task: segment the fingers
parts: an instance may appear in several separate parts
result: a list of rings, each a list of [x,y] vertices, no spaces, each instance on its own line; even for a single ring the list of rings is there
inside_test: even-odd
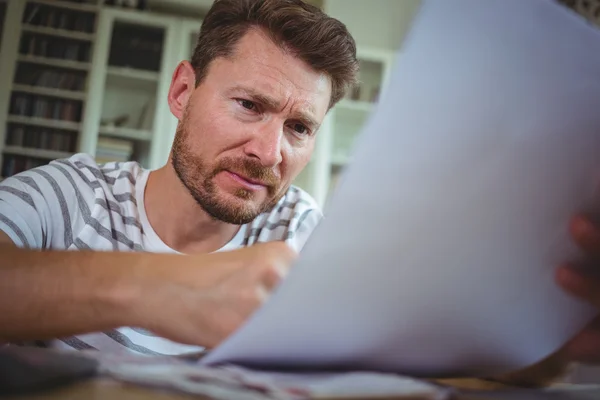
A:
[[[558,268],[556,275],[556,280],[561,287],[571,294],[600,308],[600,278],[588,272],[584,272],[583,269],[569,265]]]
[[[277,286],[285,277],[287,274],[289,269],[287,265],[282,264],[266,265],[260,273],[260,279],[262,283],[267,289],[271,290]]]
[[[594,225],[590,219],[583,216],[577,216],[571,221],[570,230],[572,235],[576,242],[589,257],[600,259],[600,229],[595,225]]]
[[[599,345],[600,341],[600,318],[596,318],[592,323],[588,325],[585,329],[565,345],[563,352],[571,361],[575,361],[587,363],[596,363],[600,362],[600,349]]]
[[[584,252],[584,258],[579,266],[567,265],[561,267],[557,270],[556,277],[558,284],[571,294],[592,304],[600,309],[600,231],[596,225],[588,218],[582,215],[573,218],[570,225],[570,231],[573,238],[577,244]]]
[[[262,243],[254,246],[258,257],[255,261],[256,265],[256,271],[259,281],[269,292],[273,289],[284,279],[297,255],[292,248],[283,242],[272,242],[268,243]]]

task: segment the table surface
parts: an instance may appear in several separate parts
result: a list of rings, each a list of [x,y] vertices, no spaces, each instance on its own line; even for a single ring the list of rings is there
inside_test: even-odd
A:
[[[184,400],[189,399],[212,400],[211,396],[189,395],[163,389],[155,389],[138,385],[123,383],[111,378],[104,374],[97,374],[71,384],[30,394],[10,397],[1,397],[12,400],[45,400],[64,399],[68,400],[81,399],[94,400],[98,399],[151,400]],[[569,394],[556,396],[541,391],[524,393],[512,387],[496,382],[471,378],[434,380],[436,384],[455,388],[458,395],[455,400],[466,400],[543,399],[549,398],[554,399],[576,400],[600,399],[600,386],[561,385]],[[57,367],[66,365],[68,370],[79,365],[89,363],[89,357],[84,357],[70,353],[65,353],[47,350],[17,347],[8,349],[4,348],[2,352],[4,356],[13,355],[12,361],[19,360],[53,371],[57,371]],[[386,398],[386,400],[432,400],[431,397],[418,396],[417,394]],[[5,372],[9,370],[18,371],[22,374],[32,374],[18,368],[19,363],[13,364],[7,363],[6,357],[2,366]],[[118,358],[114,361],[118,366],[123,362],[129,363],[129,359]],[[142,359],[136,357],[136,362]],[[356,396],[351,400],[358,400]],[[339,397],[335,400],[344,400]]]
[[[213,400],[209,397],[198,395],[188,395],[165,390],[147,388],[140,386],[118,382],[104,377],[90,379],[62,387],[33,394],[15,396],[3,398],[9,400],[73,400],[78,399],[98,400],[103,399],[142,400]],[[485,390],[505,389],[506,386],[476,379],[460,379],[444,381],[444,383],[454,387],[470,389]],[[384,398],[378,397],[377,400],[432,400],[431,397],[405,395],[400,397],[388,397]],[[486,395],[479,393],[475,395],[469,395],[467,400],[488,400]],[[345,400],[337,398],[335,400]]]
[[[121,383],[103,378],[97,378],[56,389],[30,395],[10,397],[5,399],[12,400],[98,400],[111,399],[134,400],[214,400],[209,397],[198,395],[187,395],[159,390],[155,390],[133,385]],[[467,391],[457,396],[454,400],[586,400],[593,400],[600,399],[600,386],[583,391],[577,384],[572,386],[572,391],[568,389],[561,394],[551,395],[538,392],[526,393],[513,391],[505,386],[500,389],[498,385],[492,384],[474,379],[461,379],[449,382],[454,386],[479,390],[471,392]],[[430,397],[426,398],[417,396],[403,396],[401,397],[379,397],[375,400],[435,400]],[[355,397],[347,400],[360,400]],[[339,397],[334,400],[344,400]],[[367,398],[359,398],[363,400],[370,400]]]

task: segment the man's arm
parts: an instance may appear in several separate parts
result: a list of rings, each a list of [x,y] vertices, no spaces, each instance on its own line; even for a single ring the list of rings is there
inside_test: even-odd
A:
[[[282,243],[271,243],[237,251],[195,256],[185,256],[170,254],[56,251],[23,250],[13,245],[7,235],[0,232],[0,338],[4,341],[15,341],[56,338],[126,326],[146,328],[175,341],[209,347],[216,345],[241,325],[248,316],[265,300],[263,296],[277,283],[293,258],[293,252]]]
[[[136,322],[132,308],[136,297],[140,295],[140,282],[135,282],[136,271],[144,264],[149,264],[157,258],[131,253],[103,253],[58,251],[48,252],[25,250],[16,247],[5,233],[0,232],[0,335],[5,341],[42,339],[60,337],[92,331],[109,329],[125,324]]]

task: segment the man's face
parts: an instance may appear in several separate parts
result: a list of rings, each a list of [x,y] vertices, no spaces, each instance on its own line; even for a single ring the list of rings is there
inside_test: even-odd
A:
[[[233,224],[246,224],[276,204],[309,161],[314,147],[316,133],[327,112],[331,93],[331,82],[327,75],[315,71],[309,66],[273,43],[264,32],[252,28],[238,43],[232,56],[213,60],[203,81],[191,94],[177,130],[172,152],[172,163],[179,178],[199,204],[214,218]]]

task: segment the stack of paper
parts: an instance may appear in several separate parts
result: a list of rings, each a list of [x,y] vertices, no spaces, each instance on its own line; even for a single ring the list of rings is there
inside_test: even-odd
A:
[[[252,366],[322,369],[338,368],[389,371],[430,376],[497,374],[529,365],[555,351],[590,320],[594,310],[563,292],[554,281],[555,270],[561,263],[580,257],[568,233],[568,221],[576,212],[600,209],[600,33],[578,16],[551,0],[425,0],[397,61],[390,86],[358,142],[353,159],[326,211],[327,216],[305,247],[297,264],[269,302],[227,341],[204,359],[204,364],[235,363]]]

